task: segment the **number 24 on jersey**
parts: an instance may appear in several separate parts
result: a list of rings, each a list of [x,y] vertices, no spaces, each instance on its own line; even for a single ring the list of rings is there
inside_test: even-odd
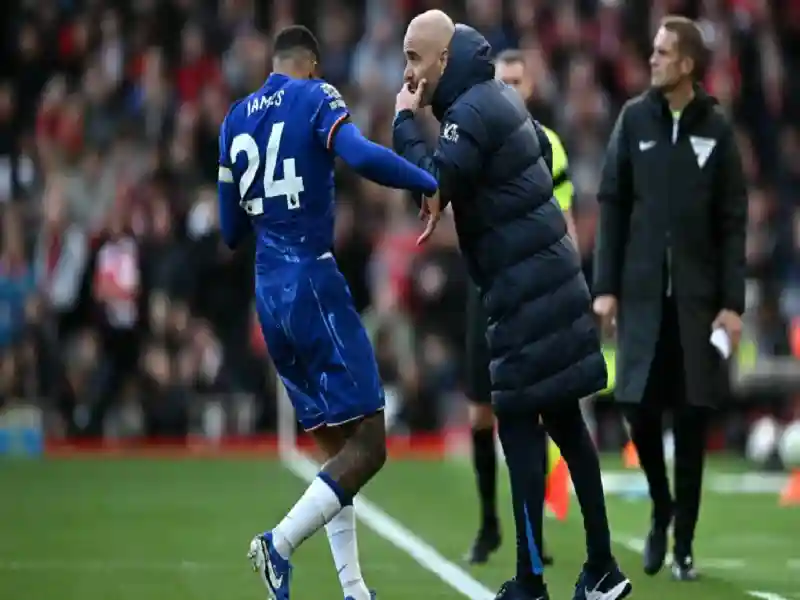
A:
[[[273,124],[267,143],[263,178],[264,198],[245,198],[255,179],[261,161],[261,157],[258,145],[250,134],[244,133],[236,135],[233,139],[230,150],[230,158],[233,163],[241,152],[245,152],[247,159],[247,166],[239,181],[240,204],[249,216],[258,216],[263,214],[263,200],[267,199],[285,196],[288,209],[295,210],[300,207],[300,193],[304,191],[303,179],[296,174],[295,158],[287,158],[283,160],[284,179],[274,180],[276,165],[282,136],[284,128],[284,122],[278,122]]]

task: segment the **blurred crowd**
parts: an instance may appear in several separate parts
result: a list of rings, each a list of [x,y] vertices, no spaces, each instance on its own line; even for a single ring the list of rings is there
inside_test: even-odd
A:
[[[216,217],[217,133],[231,101],[259,88],[270,68],[269,39],[281,27],[298,21],[313,28],[323,47],[323,74],[344,94],[355,122],[372,139],[388,145],[395,94],[402,84],[404,25],[419,11],[437,6],[484,32],[496,51],[517,46],[525,51],[535,91],[529,105],[535,117],[561,134],[568,151],[576,194],[574,208],[580,247],[589,274],[597,208],[594,197],[607,136],[622,103],[649,85],[648,58],[654,26],[663,14],[676,12],[698,19],[714,55],[704,81],[735,121],[751,192],[747,253],[755,299],[752,341],[763,355],[787,354],[787,323],[800,314],[800,79],[791,75],[800,72],[800,0],[271,0],[21,0],[6,5],[0,64],[0,403],[37,397],[53,411],[56,430],[71,435],[140,431],[153,435],[181,434],[196,426],[207,398],[250,397],[257,430],[274,428],[276,384],[252,309],[252,247],[231,253],[219,242]],[[429,246],[414,246],[421,226],[405,195],[373,185],[343,170],[339,173],[335,253],[371,333],[388,394],[390,415],[395,428],[428,429],[441,425],[460,396],[465,276],[451,222],[443,222]]]

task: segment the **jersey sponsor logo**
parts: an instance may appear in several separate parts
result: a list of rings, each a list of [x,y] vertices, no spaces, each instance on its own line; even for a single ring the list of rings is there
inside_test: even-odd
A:
[[[459,136],[458,125],[455,123],[447,123],[443,126],[441,137],[445,140],[452,143],[457,143]]]
[[[701,170],[705,166],[717,143],[715,139],[695,136],[690,136],[689,138],[692,149],[696,157],[698,166]]]

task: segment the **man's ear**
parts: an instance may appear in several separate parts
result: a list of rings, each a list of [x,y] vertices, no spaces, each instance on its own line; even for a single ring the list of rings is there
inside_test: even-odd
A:
[[[441,74],[443,74],[445,70],[448,63],[449,57],[449,50],[446,48],[443,52],[440,58],[441,72]]]
[[[695,61],[690,57],[684,57],[681,61],[681,67],[682,75],[687,76],[691,75],[694,71],[695,67]]]

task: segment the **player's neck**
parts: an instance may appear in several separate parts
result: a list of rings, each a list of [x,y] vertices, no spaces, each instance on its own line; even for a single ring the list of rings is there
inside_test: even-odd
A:
[[[682,111],[694,98],[695,94],[694,87],[691,81],[687,80],[687,81],[682,82],[670,90],[666,91],[664,95],[671,111],[676,112]]]
[[[284,61],[276,61],[273,62],[273,73],[285,76],[294,79],[308,79],[308,73],[303,72],[291,64]]]

